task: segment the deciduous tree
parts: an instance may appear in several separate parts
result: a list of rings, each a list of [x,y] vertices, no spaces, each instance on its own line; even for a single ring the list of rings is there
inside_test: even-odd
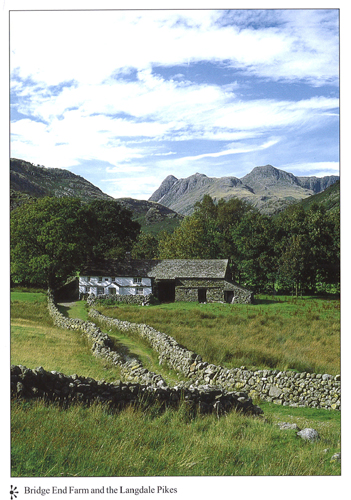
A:
[[[87,227],[85,213],[80,200],[69,198],[43,198],[31,203],[24,204],[11,212],[11,271],[12,279],[30,284],[39,284],[54,287],[65,281],[66,277],[76,270],[79,265],[85,260],[86,253]]]
[[[23,205],[13,210],[11,214],[11,276],[14,281],[32,284],[46,285],[53,288],[63,283],[67,277],[76,271],[90,259],[98,260],[107,257],[124,257],[126,250],[130,250],[133,242],[140,229],[139,223],[132,221],[130,212],[121,207],[116,201],[95,201],[89,205],[83,204],[79,199],[46,197]]]

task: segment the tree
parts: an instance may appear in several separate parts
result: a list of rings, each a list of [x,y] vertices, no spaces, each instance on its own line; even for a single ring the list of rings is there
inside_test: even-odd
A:
[[[38,284],[54,288],[60,285],[89,259],[100,260],[107,257],[115,257],[124,258],[126,251],[131,249],[134,240],[140,229],[139,223],[132,221],[130,212],[122,207],[115,201],[95,201],[88,205],[84,204],[79,199],[46,197],[23,205],[13,210],[11,214],[11,276],[14,281],[30,284]]]
[[[151,234],[147,233],[141,232],[138,237],[136,241],[134,242],[131,254],[133,259],[156,259],[158,256],[158,241],[156,237]]]
[[[332,283],[338,283],[340,278],[339,269],[340,260],[339,237],[340,222],[338,213],[328,213],[322,205],[314,204],[306,211],[299,205],[293,206],[281,213],[276,220],[277,234],[276,252],[279,257],[279,265],[278,278],[282,286],[293,287],[296,294],[303,289],[308,289],[313,293],[316,289],[317,282]]]
[[[130,251],[140,231],[140,224],[132,219],[132,213],[115,201],[101,200],[95,200],[87,206],[87,217],[90,222],[90,233],[94,243],[92,249],[92,259],[97,260],[105,258],[117,258],[124,259],[126,252]]]
[[[235,267],[234,272],[239,282],[243,281],[256,291],[262,291],[268,288],[274,290],[276,269],[276,256],[274,246],[276,235],[276,231],[271,219],[255,210],[250,210],[245,213],[238,224],[232,228],[231,235],[233,242],[233,247]]]
[[[313,273],[311,283],[311,287],[314,292],[317,282],[330,283],[336,284],[340,282],[340,215],[338,212],[332,213],[328,213],[323,205],[313,204],[307,212],[307,226],[312,256],[311,263],[311,270]]]
[[[192,215],[184,218],[180,225],[172,234],[164,233],[161,235],[159,245],[159,258],[198,259],[210,259],[219,258],[219,241],[221,236],[218,232],[214,221],[207,221],[200,217],[195,213]]]
[[[85,212],[80,200],[69,198],[54,198],[46,197],[23,205],[13,210],[11,214],[11,274],[13,280],[31,284],[46,285],[53,288],[64,282],[68,275],[74,272],[85,259],[86,255],[86,239],[89,228],[86,222]]]
[[[245,215],[253,210],[251,206],[246,202],[237,198],[231,198],[228,200],[220,199],[218,202],[217,215],[217,219],[220,230],[226,233],[228,233],[230,229],[238,225]]]
[[[207,194],[205,195],[204,195],[201,202],[199,201],[195,203],[194,207],[195,213],[199,216],[204,220],[216,220],[217,216],[217,207],[214,202],[211,196]]]
[[[302,288],[308,284],[311,274],[311,270],[309,266],[311,259],[311,250],[310,243],[306,234],[293,234],[289,240],[287,245],[279,260],[279,273],[281,281],[286,283],[294,288],[296,297],[300,290],[302,293]]]

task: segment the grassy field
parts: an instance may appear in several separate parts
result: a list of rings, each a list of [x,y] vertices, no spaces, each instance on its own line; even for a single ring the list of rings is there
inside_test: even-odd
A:
[[[233,412],[222,418],[211,415],[190,419],[185,410],[168,410],[162,414],[141,411],[130,408],[118,414],[110,414],[100,406],[86,408],[76,405],[64,411],[56,406],[35,402],[31,403],[12,403],[12,476],[165,476],[295,475],[340,475],[340,464],[331,462],[332,455],[340,450],[339,415],[335,412],[320,410],[316,412],[298,409],[274,408],[270,405],[263,405],[266,419],[244,416]],[[295,430],[280,430],[276,425],[278,421],[296,422],[299,427],[314,427],[322,438],[314,444],[297,439]]]
[[[230,368],[244,365],[248,368],[262,368],[286,370],[291,369],[308,372],[336,374],[340,373],[340,300],[328,300],[310,297],[298,298],[284,297],[274,298],[261,296],[255,305],[244,305],[181,303],[166,304],[143,308],[125,305],[97,307],[99,311],[108,316],[137,323],[145,323],[173,337],[181,344],[201,355],[208,362]]]
[[[55,370],[69,375],[76,373],[97,379],[103,379],[109,382],[121,378],[119,369],[93,357],[87,342],[78,332],[56,328],[53,324],[48,312],[46,294],[38,294],[36,301],[31,293],[24,292],[20,294],[11,293],[11,364],[21,364],[32,369],[42,365],[46,370]],[[80,303],[78,307],[84,304]]]
[[[210,415],[191,418],[183,406],[179,411],[168,409],[163,415],[155,408],[143,412],[139,409],[129,408],[117,414],[111,412],[99,405],[88,408],[76,405],[64,410],[52,404],[46,405],[41,402],[13,401],[11,410],[12,430],[12,477],[111,476],[267,476],[340,475],[340,463],[330,461],[333,454],[340,451],[340,413],[332,411],[283,407],[256,401],[264,411],[264,418],[244,416],[233,412],[222,418]],[[19,296],[12,293],[11,320],[11,362],[33,368],[41,365],[47,370],[56,370],[68,374],[75,373],[109,381],[119,378],[118,370],[93,357],[88,346],[78,333],[53,327],[46,308],[45,295],[37,295],[37,300],[31,294]],[[281,431],[276,424],[281,421],[295,423],[301,428],[312,427],[320,433],[320,441],[309,443],[297,438],[294,430]],[[126,343],[129,350],[146,359],[149,354],[145,346],[133,339],[116,338],[116,342]],[[84,303],[77,303],[74,308],[60,306],[67,315],[86,315]],[[126,308],[129,314],[149,314],[154,309],[161,317],[159,306],[147,308]],[[184,304],[179,306],[186,314],[177,316],[183,323],[191,313],[191,307]],[[214,315],[220,312],[211,307],[205,309],[193,307],[201,314]],[[288,319],[296,306],[283,303],[286,308],[284,314]],[[328,309],[321,307],[320,317],[328,318]],[[161,311],[172,312],[171,306],[162,306]],[[240,316],[252,314],[242,308]],[[263,303],[257,306],[262,309],[270,304]]]
[[[32,369],[42,365],[46,370],[53,370],[68,374],[77,373],[84,376],[111,382],[121,377],[119,368],[93,357],[87,342],[79,333],[58,328],[53,325],[47,309],[47,300],[45,294],[39,294],[35,301],[35,294],[27,293],[16,294],[16,292],[11,294],[11,364],[21,364]],[[138,342],[120,333],[109,330],[108,334],[113,341],[115,349],[140,360],[149,371],[160,373],[167,383],[172,384],[184,379],[168,367],[160,366],[157,354],[144,342]],[[85,301],[79,301],[70,306],[59,303],[58,307],[61,313],[68,317],[89,320]]]

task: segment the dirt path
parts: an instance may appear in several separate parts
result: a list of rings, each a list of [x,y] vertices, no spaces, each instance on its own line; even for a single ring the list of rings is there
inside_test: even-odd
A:
[[[74,307],[76,303],[76,301],[72,302],[62,302],[58,303],[58,305],[66,307]]]

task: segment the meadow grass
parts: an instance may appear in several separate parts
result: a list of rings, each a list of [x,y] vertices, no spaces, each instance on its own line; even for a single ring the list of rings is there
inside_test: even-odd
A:
[[[21,364],[32,369],[42,365],[48,371],[53,370],[67,374],[77,373],[83,376],[112,381],[120,378],[120,372],[119,368],[93,356],[85,338],[75,331],[54,327],[48,312],[46,298],[44,302],[40,296],[39,301],[27,300],[27,295],[19,301],[16,295],[16,300],[11,301],[11,364]]]
[[[333,375],[340,373],[340,304],[338,300],[328,300],[308,297],[295,299],[290,297],[275,298],[262,296],[257,299],[255,304],[247,305],[176,303],[145,307],[128,305],[98,306],[97,309],[105,315],[137,323],[145,323],[173,337],[181,344],[201,355],[205,361],[229,368],[244,366],[251,369],[267,369],[292,370],[320,373],[329,373]]]
[[[11,291],[11,301],[28,302],[35,302],[46,303],[47,301],[47,296],[45,292],[43,291],[39,291],[37,292],[21,290]]]
[[[232,412],[218,419],[215,415],[191,417],[185,406],[160,412],[156,406],[145,410],[130,407],[117,414],[100,405],[86,407],[76,404],[65,410],[54,404],[45,404],[41,401],[13,401],[11,412],[12,477],[57,477],[84,476],[88,477],[171,476],[287,476],[340,475],[340,463],[330,461],[333,454],[340,451],[340,412],[319,409],[283,407],[256,400],[264,411],[264,417],[252,417]],[[53,370],[111,381],[120,378],[118,370],[93,357],[83,337],[76,332],[53,327],[44,299],[36,300],[16,297],[11,306],[11,362],[34,368],[41,365],[47,370]],[[238,324],[258,319],[260,311],[256,308],[232,308],[182,304],[142,308],[135,307],[121,308],[131,314],[145,315],[133,321],[145,322],[146,317],[153,310],[165,326],[167,321],[177,321],[188,329],[192,323],[194,330],[198,321],[222,324],[223,318],[230,318],[229,325],[237,318]],[[111,331],[109,335],[124,348],[145,359],[150,355],[151,366],[156,366],[157,361],[144,344],[135,339],[123,338]],[[319,432],[320,440],[314,444],[298,439],[294,430],[281,431],[276,424],[281,421],[296,423],[300,428],[311,427]],[[288,318],[295,318],[296,305],[288,303],[283,313]],[[329,308],[321,306],[318,315],[328,321]],[[317,314],[315,307],[309,312],[298,312],[302,318],[308,314]],[[263,308],[272,303],[262,303],[257,306]],[[83,303],[76,306],[82,313]],[[217,327],[212,326],[207,329],[215,332]],[[189,348],[189,335],[185,345]],[[339,312],[331,310],[336,317]]]
[[[288,409],[288,414],[275,416],[276,408],[269,404],[265,404],[265,418],[252,417],[232,412],[218,419],[215,415],[198,416],[192,419],[183,406],[178,410],[168,409],[164,412],[144,411],[130,407],[118,413],[112,413],[97,404],[88,408],[76,405],[64,410],[52,404],[46,405],[41,402],[12,402],[12,476],[120,476],[199,476],[340,475],[340,464],[329,461],[332,455],[340,450],[340,414],[319,409],[319,415],[312,413],[308,418],[308,409],[299,417],[300,409]],[[276,424],[282,418],[317,429],[321,439],[313,444],[297,438],[294,430],[281,431]]]
[[[40,296],[36,302],[27,293],[19,296],[12,292],[11,311],[11,364],[21,364],[29,368],[35,368],[42,365],[48,371],[53,370],[68,374],[78,373],[83,376],[110,381],[121,379],[120,368],[104,360],[95,358],[92,354],[87,340],[79,332],[55,327],[48,313],[46,295]],[[113,343],[114,349],[126,355],[139,359],[148,370],[158,373],[171,385],[185,379],[167,366],[160,366],[157,354],[146,342],[141,340],[137,341],[117,332],[110,328],[107,332]],[[58,305],[59,311],[67,317],[77,317],[84,320],[88,320],[86,302],[78,301],[70,306],[63,304]]]

